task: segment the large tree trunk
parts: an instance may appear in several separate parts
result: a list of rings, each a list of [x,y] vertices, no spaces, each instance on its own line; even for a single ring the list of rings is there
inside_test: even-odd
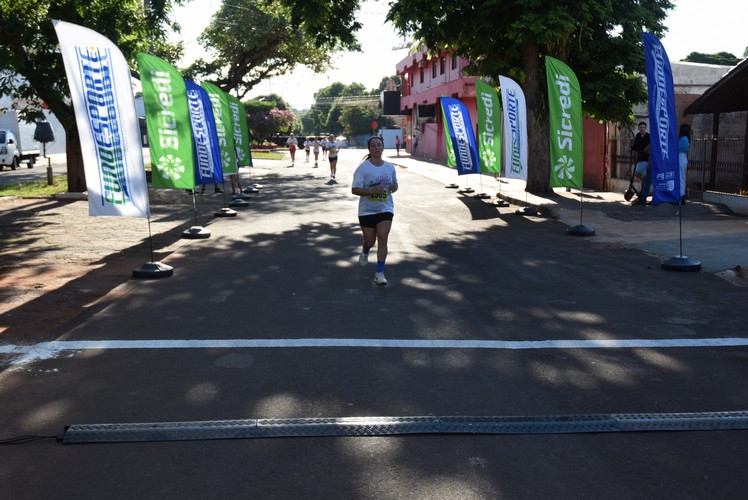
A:
[[[550,150],[549,142],[550,126],[548,117],[547,106],[544,101],[542,91],[546,85],[541,86],[541,76],[539,71],[540,55],[536,45],[532,43],[527,43],[522,47],[523,61],[523,67],[526,77],[523,87],[527,104],[528,148],[528,175],[526,191],[539,194],[551,192],[550,183]]]
[[[68,192],[82,192],[87,191],[85,172],[83,164],[82,155],[77,126],[74,123],[72,127],[65,126],[66,140],[66,155],[68,183]]]

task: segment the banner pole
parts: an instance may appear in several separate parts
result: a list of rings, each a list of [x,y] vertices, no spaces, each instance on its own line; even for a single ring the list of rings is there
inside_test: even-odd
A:
[[[568,229],[567,232],[568,235],[579,236],[591,236],[595,235],[595,230],[583,224],[583,186],[580,190],[580,197],[579,201],[580,207],[580,222],[579,224]]]

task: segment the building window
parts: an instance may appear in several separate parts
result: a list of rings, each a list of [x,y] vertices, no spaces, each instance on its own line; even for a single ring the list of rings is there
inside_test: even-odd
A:
[[[437,62],[435,59],[432,64],[432,78],[436,78],[437,74]]]
[[[446,65],[446,56],[441,56],[440,59],[440,75],[442,75],[445,73]]]
[[[424,69],[422,66],[420,69],[420,83],[423,84],[424,82]]]
[[[451,59],[451,68],[452,70],[456,70],[458,66],[458,57],[456,54],[452,54]]]

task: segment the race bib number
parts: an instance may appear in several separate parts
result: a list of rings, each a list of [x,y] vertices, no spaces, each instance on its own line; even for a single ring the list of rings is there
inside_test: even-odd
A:
[[[388,196],[389,194],[387,189],[386,189],[381,192],[376,194],[373,194],[368,197],[368,201],[373,202],[385,202],[388,200]]]

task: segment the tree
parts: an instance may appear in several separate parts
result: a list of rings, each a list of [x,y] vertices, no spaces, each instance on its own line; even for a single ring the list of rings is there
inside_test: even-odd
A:
[[[250,113],[247,113],[247,119],[250,137],[265,140],[270,138],[274,135],[282,133],[288,133],[292,131],[297,120],[296,115],[291,111],[274,108],[267,110],[261,110]]]
[[[101,0],[94,2],[80,0],[60,1],[20,0],[0,0],[0,45],[3,55],[0,61],[0,93],[27,102],[29,107],[20,110],[21,118],[30,121],[41,118],[42,104],[46,104],[63,126],[66,136],[68,191],[81,192],[87,189],[78,132],[64,68],[52,19],[58,19],[87,27],[102,34],[118,46],[127,60],[134,64],[134,57],[137,52],[147,50],[172,61],[180,52],[180,48],[166,44],[165,27],[170,26],[169,15],[172,4],[179,4],[182,0],[168,0],[152,1],[150,7],[144,10],[142,2],[137,0]],[[178,29],[172,22],[172,28]]]
[[[305,31],[293,23],[292,9],[279,0],[225,0],[210,24],[198,39],[210,56],[206,59],[200,58],[184,71],[185,76],[190,79],[212,81],[225,92],[234,91],[239,98],[243,98],[253,87],[263,81],[290,71],[297,65],[303,65],[315,72],[321,72],[329,65],[333,44],[328,42],[318,45],[315,33]]]
[[[392,126],[394,122],[390,118],[382,116],[377,102],[376,103],[363,104],[349,105],[342,109],[340,120],[343,130],[344,135],[362,135],[371,133],[371,122],[377,121],[380,128],[384,128]]]
[[[465,71],[497,81],[499,75],[509,76],[520,83],[527,99],[528,135],[530,161],[527,186],[528,191],[537,193],[550,192],[549,128],[543,56],[548,55],[566,62],[575,72],[580,80],[585,114],[600,120],[631,122],[632,104],[646,100],[646,90],[640,76],[644,71],[642,30],[659,36],[664,30],[663,22],[672,4],[667,0],[621,0],[614,2],[602,0],[518,0],[497,2],[492,0],[451,0],[447,2],[428,0],[399,0],[392,4],[387,18],[404,34],[411,34],[433,50],[450,50],[472,62]]]
[[[689,62],[709,64],[733,66],[737,64],[741,61],[733,54],[726,52],[721,52],[713,54],[708,54],[697,52],[692,52],[683,59],[683,61]]]
[[[341,111],[348,106],[376,100],[370,96],[363,84],[353,83],[349,85],[339,82],[335,82],[328,86],[320,89],[314,94],[315,102],[311,109],[304,116],[312,121],[313,125],[311,129],[317,134],[324,132],[338,134],[344,130],[340,122]]]

